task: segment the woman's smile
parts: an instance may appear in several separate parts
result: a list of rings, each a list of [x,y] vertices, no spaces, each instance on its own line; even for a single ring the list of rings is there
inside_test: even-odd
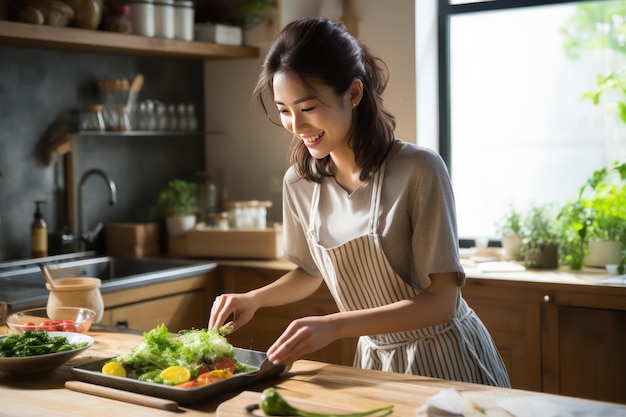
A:
[[[319,143],[323,137],[325,133],[326,132],[321,132],[321,133],[314,135],[310,136],[302,135],[304,134],[299,135],[302,140],[307,147],[313,147],[317,145],[317,143]]]

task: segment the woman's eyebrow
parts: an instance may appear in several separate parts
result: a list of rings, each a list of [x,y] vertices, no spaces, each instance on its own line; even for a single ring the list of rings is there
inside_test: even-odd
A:
[[[298,104],[307,101],[315,99],[315,97],[313,96],[308,96],[296,100],[292,103],[294,104]],[[284,103],[279,101],[275,101],[275,104],[282,105],[284,105]]]

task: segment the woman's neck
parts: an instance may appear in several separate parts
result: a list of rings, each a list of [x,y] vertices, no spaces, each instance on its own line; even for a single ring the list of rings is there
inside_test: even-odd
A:
[[[331,153],[331,170],[338,184],[349,193],[351,193],[357,189],[362,183],[360,179],[361,169],[357,166],[354,155],[351,149],[347,151]]]

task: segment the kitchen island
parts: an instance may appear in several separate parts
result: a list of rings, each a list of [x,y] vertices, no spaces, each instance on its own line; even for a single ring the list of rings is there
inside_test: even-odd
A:
[[[303,360],[295,363],[287,375],[248,387],[246,391],[260,392],[267,387],[274,386],[288,399],[320,404],[345,410],[364,410],[394,404],[394,416],[412,417],[416,415],[416,409],[443,388],[453,388],[462,393],[479,393],[492,396],[505,397],[529,395],[536,397],[565,399],[555,396],[448,381],[423,377],[373,371],[360,370],[349,367]],[[241,406],[241,414],[227,411],[228,404],[238,404],[240,392],[234,392],[187,407],[181,407],[175,411],[168,411],[72,391],[65,388],[65,382],[73,379],[71,367],[114,356],[127,351],[140,342],[143,337],[139,334],[102,331],[89,332],[94,340],[94,345],[53,373],[45,377],[29,379],[20,379],[0,372],[0,397],[2,401],[1,416],[87,416],[91,417],[132,416],[169,416],[179,414],[187,416],[218,416],[227,417],[248,415]],[[613,410],[626,416],[626,406],[603,404]],[[256,398],[254,394],[248,394],[247,400]],[[6,333],[6,328],[0,328],[0,333]],[[584,404],[597,404],[586,400]]]

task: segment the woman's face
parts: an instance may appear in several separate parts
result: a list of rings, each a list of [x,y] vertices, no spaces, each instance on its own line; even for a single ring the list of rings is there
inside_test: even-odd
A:
[[[348,141],[352,129],[354,117],[353,106],[361,97],[358,88],[363,88],[359,80],[354,80],[352,88],[342,96],[337,96],[332,88],[313,79],[311,83],[314,92],[308,91],[296,76],[280,72],[274,75],[274,100],[279,112],[282,125],[303,141],[313,157],[318,159],[323,158],[331,153],[348,147]]]

